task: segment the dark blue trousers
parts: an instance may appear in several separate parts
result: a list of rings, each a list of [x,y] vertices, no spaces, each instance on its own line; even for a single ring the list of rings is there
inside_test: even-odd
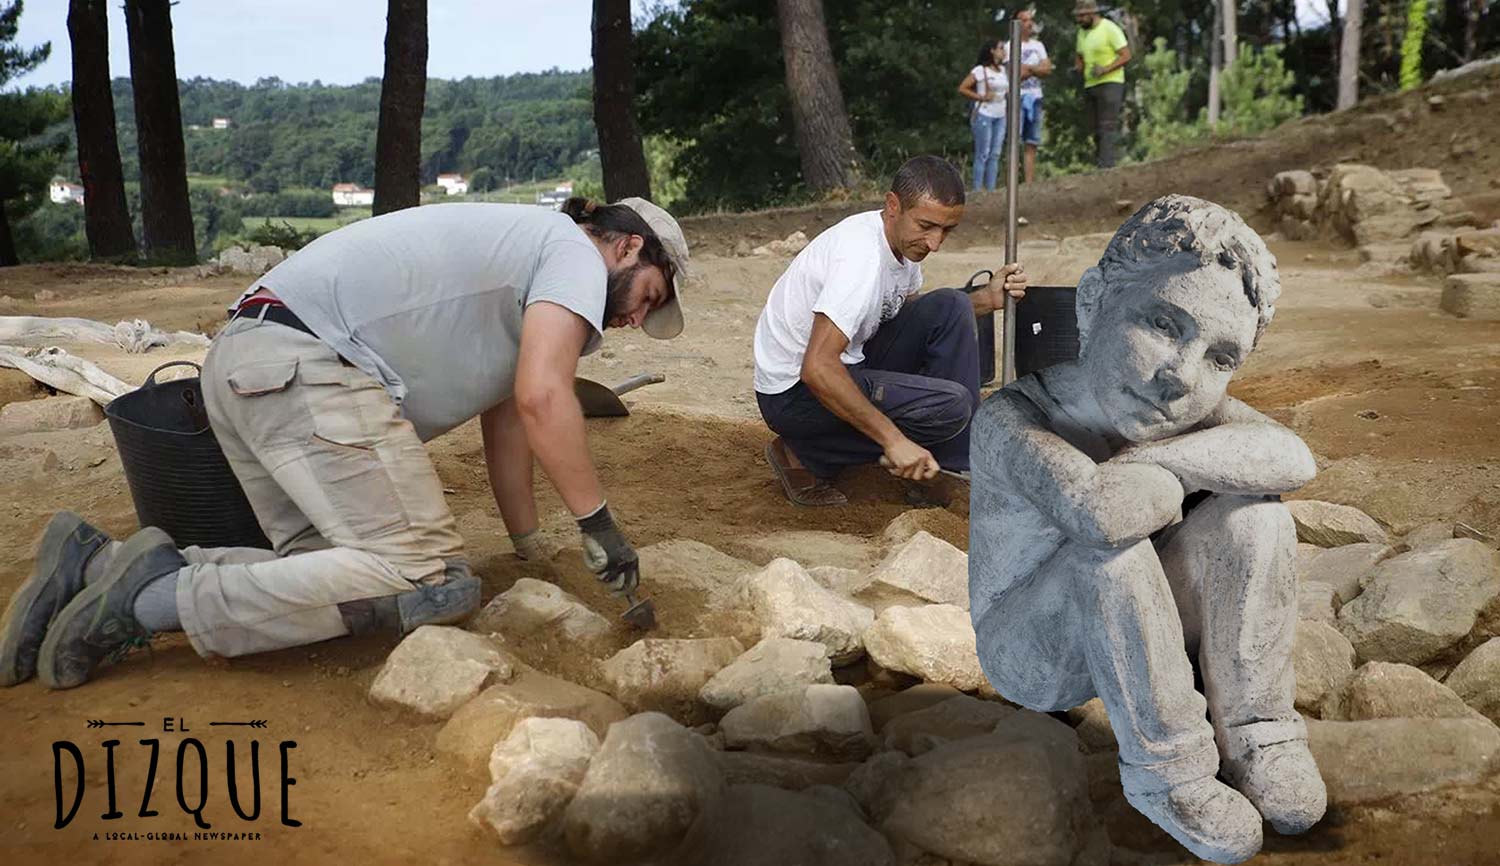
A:
[[[979,403],[979,368],[975,318],[967,295],[956,289],[939,289],[907,301],[896,316],[883,324],[864,347],[865,361],[847,369],[866,397],[910,439],[928,449],[945,469],[965,472],[969,467],[970,423]],[[884,449],[822,405],[801,381],[780,395],[756,394],[762,417],[813,474],[828,479],[847,466],[877,462]]]

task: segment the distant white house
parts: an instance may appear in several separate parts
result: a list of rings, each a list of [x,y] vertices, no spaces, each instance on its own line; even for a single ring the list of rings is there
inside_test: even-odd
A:
[[[439,174],[436,180],[437,185],[443,188],[447,195],[465,195],[468,191],[468,182],[461,174]]]
[[[84,188],[80,185],[69,182],[60,178],[54,178],[49,188],[50,200],[55,203],[75,203],[80,205],[84,204]]]
[[[556,186],[552,191],[538,192],[535,197],[537,205],[548,207],[555,210],[559,210],[565,202],[573,194],[574,185],[573,181],[564,181]]]
[[[332,187],[332,198],[335,206],[373,206],[374,191],[353,183],[338,183]]]
[[[212,119],[212,127],[215,129],[229,129],[231,122],[230,118],[217,117]]]

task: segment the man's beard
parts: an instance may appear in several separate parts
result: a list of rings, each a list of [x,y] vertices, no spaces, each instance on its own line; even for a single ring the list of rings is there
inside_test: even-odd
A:
[[[629,298],[630,290],[637,272],[646,267],[645,263],[638,262],[634,265],[617,268],[609,272],[607,280],[606,299],[603,320],[606,327],[618,316],[624,315]]]

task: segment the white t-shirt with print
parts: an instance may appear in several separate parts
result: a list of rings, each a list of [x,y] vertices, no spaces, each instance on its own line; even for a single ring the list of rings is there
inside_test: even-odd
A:
[[[978,113],[988,117],[1004,117],[1006,113],[1006,100],[1008,85],[1008,78],[1004,68],[997,69],[977,64],[971,71],[975,84],[975,91],[983,96],[992,92],[996,94],[995,100],[978,102]]]
[[[781,393],[799,383],[801,366],[810,339],[815,313],[823,313],[850,340],[840,359],[848,366],[864,361],[863,347],[882,323],[896,316],[905,300],[915,294],[923,284],[920,264],[896,257],[886,239],[880,210],[851,215],[823,232],[798,254],[776,283],[758,320],[754,336],[754,387],[757,392],[770,395]]]
[[[1030,39],[1023,42],[1021,50],[1021,64],[1028,66],[1036,66],[1048,57],[1047,51],[1041,41],[1037,39]],[[1022,93],[1034,93],[1040,96],[1043,90],[1042,79],[1034,75],[1023,78],[1019,88]]]

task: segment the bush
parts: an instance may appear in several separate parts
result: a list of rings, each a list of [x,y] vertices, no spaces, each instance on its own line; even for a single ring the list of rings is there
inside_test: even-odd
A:
[[[1285,67],[1281,46],[1271,45],[1260,51],[1242,45],[1233,65],[1226,69],[1221,76],[1221,91],[1223,106],[1220,125],[1214,130],[1216,134],[1258,135],[1302,114],[1303,97],[1290,95],[1295,85],[1294,74]]]
[[[252,194],[244,199],[240,210],[245,216],[264,217],[323,217],[334,216],[336,209],[330,193],[316,190],[303,189],[282,191],[272,194]]]
[[[88,248],[84,225],[84,208],[73,204],[62,204],[45,201],[33,212],[15,223],[13,238],[20,261],[79,261],[88,259]]]
[[[1154,159],[1166,156],[1202,138],[1205,130],[1203,122],[1190,122],[1183,119],[1186,115],[1185,99],[1193,74],[1191,69],[1180,69],[1176,53],[1167,48],[1166,39],[1157,37],[1153,49],[1142,58],[1147,71],[1137,84],[1137,104],[1141,115],[1138,127],[1138,146],[1144,159]]]
[[[469,179],[468,189],[472,193],[482,193],[494,190],[497,185],[494,172],[487,167],[481,167],[474,170]]]
[[[300,249],[317,238],[320,233],[311,229],[300,231],[285,221],[273,225],[270,219],[266,219],[263,224],[251,230],[246,237],[247,242],[254,245],[276,246],[288,251]]]

